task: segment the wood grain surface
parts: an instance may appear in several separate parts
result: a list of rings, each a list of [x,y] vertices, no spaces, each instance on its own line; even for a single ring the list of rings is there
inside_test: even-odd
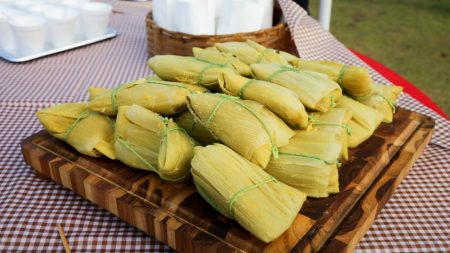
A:
[[[270,243],[264,243],[253,236],[235,222],[221,215],[206,203],[196,192],[192,182],[181,184],[166,183],[155,174],[146,171],[131,169],[122,163],[104,158],[92,158],[81,155],[69,146],[43,132],[38,133],[24,140],[22,144],[22,149],[25,160],[35,171],[38,176],[50,179],[68,188],[138,228],[174,249],[181,252],[316,252],[351,252],[371,225],[378,214],[429,142],[434,126],[434,120],[420,114],[399,108],[392,124],[382,124],[371,138],[356,148],[349,150],[349,159],[343,163],[339,173],[340,192],[327,198],[317,199],[309,198],[303,206],[291,227],[278,238]]]

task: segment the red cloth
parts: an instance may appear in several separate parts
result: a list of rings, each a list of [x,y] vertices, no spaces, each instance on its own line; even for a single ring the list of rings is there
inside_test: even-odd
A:
[[[449,118],[430,98],[419,89],[398,74],[391,70],[385,66],[370,58],[356,51],[350,49],[353,53],[370,66],[381,74],[387,79],[396,85],[402,86],[404,89],[404,91],[421,102],[422,103],[441,115],[448,120]]]

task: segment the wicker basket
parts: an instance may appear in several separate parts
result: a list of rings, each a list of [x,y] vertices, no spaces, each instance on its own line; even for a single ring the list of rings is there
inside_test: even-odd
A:
[[[215,43],[233,41],[245,41],[248,39],[255,41],[267,47],[283,50],[296,54],[287,25],[283,22],[279,22],[276,26],[269,28],[253,32],[231,34],[227,35],[194,35],[170,31],[160,27],[153,21],[151,11],[147,16],[146,20],[147,28],[147,38],[148,54],[153,55],[171,54],[178,55],[192,55],[192,47],[199,47],[203,48],[211,46]]]

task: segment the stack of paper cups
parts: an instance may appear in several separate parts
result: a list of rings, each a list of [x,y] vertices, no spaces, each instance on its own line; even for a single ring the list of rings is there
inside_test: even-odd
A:
[[[261,10],[260,0],[228,0],[223,13],[224,14],[218,17],[222,20],[217,28],[217,34],[229,34],[243,32],[248,32],[255,31],[261,29],[263,16],[264,14]]]
[[[85,35],[87,39],[93,39],[106,34],[110,15],[111,15],[112,11],[112,6],[108,4],[104,3],[96,2],[86,3],[81,6],[81,13],[82,25],[85,31]]]
[[[43,52],[45,47],[45,30],[46,20],[40,16],[32,15],[26,15],[22,16],[19,16],[10,21],[10,24],[18,43],[20,51],[22,55],[31,55]]]
[[[50,33],[51,42],[54,47],[63,47],[74,43],[75,39],[75,33],[78,17],[78,12],[72,9],[57,7],[48,10],[45,14],[48,21],[48,25]]]

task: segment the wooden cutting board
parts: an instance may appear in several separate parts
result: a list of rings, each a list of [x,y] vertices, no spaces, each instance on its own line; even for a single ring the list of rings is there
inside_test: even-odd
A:
[[[344,162],[339,172],[340,192],[327,198],[317,199],[308,198],[291,227],[277,239],[267,244],[257,239],[235,222],[221,215],[211,207],[197,194],[192,182],[181,184],[172,184],[162,181],[156,174],[140,170],[131,169],[120,162],[101,158],[93,158],[81,155],[69,146],[43,132],[31,136],[23,141],[22,149],[25,160],[35,171],[37,175],[50,179],[72,190],[88,200],[96,204],[180,252],[318,252],[351,252],[356,246],[376,217],[426,146],[430,140],[434,126],[434,120],[420,114],[399,108],[392,124],[382,124],[371,138],[355,149],[349,151],[349,160]]]

